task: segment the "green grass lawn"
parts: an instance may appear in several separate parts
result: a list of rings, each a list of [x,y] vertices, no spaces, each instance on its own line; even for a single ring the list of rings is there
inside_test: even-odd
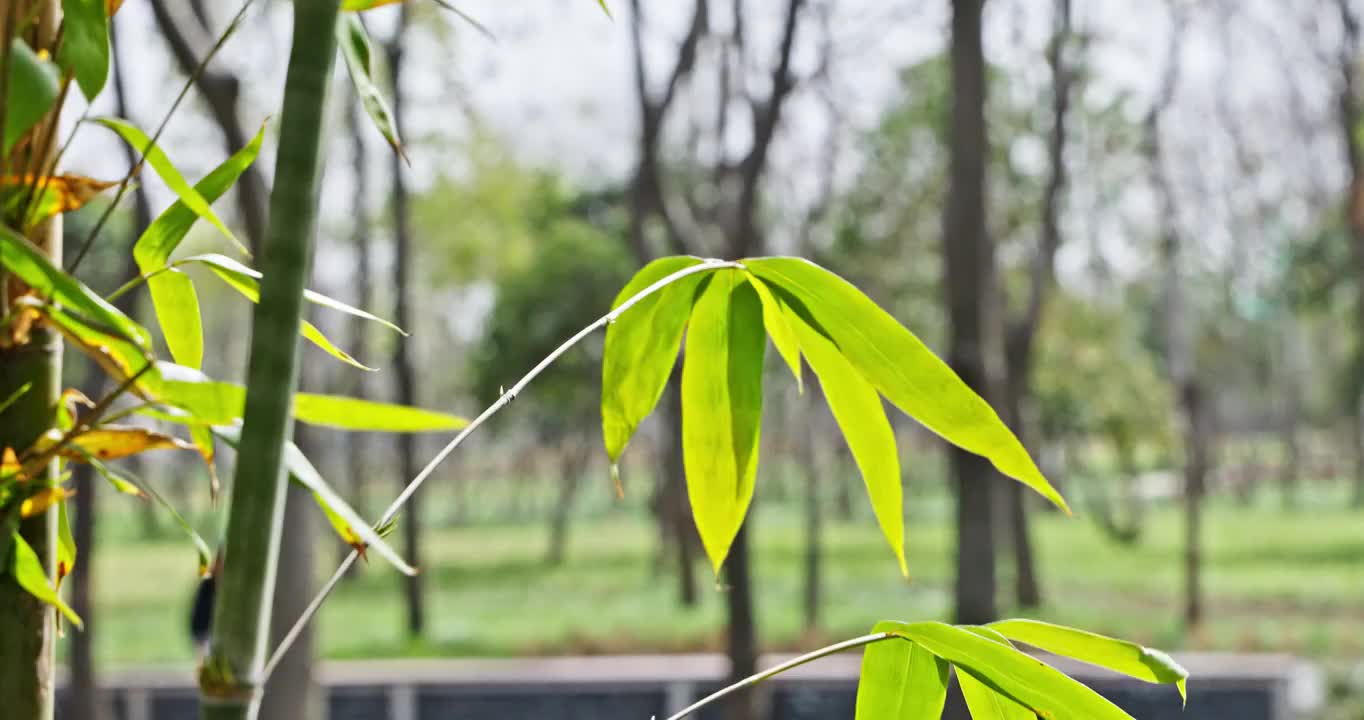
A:
[[[426,541],[429,635],[416,645],[405,638],[398,576],[375,561],[334,596],[322,614],[320,646],[328,657],[365,658],[419,655],[501,656],[546,653],[689,650],[720,647],[725,600],[706,566],[697,565],[702,597],[696,609],[679,608],[673,570],[654,571],[655,531],[634,513],[618,512],[578,521],[572,531],[567,563],[551,570],[543,566],[544,527],[483,526],[432,531]],[[1290,515],[1269,507],[1238,507],[1223,502],[1210,509],[1206,523],[1206,582],[1209,622],[1195,634],[1184,633],[1180,621],[1182,515],[1174,508],[1151,509],[1140,544],[1116,545],[1086,519],[1038,513],[1035,532],[1047,604],[1036,616],[1171,649],[1285,651],[1323,659],[1359,657],[1364,635],[1364,516],[1323,500]],[[822,628],[815,634],[801,628],[801,562],[804,541],[798,511],[759,506],[755,520],[758,619],[767,649],[792,649],[862,633],[879,619],[946,619],[949,608],[951,525],[919,514],[941,516],[943,501],[915,505],[912,499],[907,549],[912,579],[904,580],[870,516],[826,527]],[[193,584],[193,551],[182,541],[136,542],[120,537],[117,548],[107,543],[96,559],[98,610],[92,630],[103,668],[189,661],[191,654],[184,625]],[[116,516],[102,526],[127,537]],[[320,555],[333,557],[335,543],[325,542]],[[1008,569],[1000,580],[1008,595]]]

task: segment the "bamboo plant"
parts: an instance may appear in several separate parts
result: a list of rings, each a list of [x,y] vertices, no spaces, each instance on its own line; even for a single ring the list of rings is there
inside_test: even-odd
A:
[[[53,607],[80,626],[58,591],[75,561],[60,471],[66,463],[90,463],[121,492],[157,500],[178,519],[196,551],[200,573],[210,572],[213,551],[154,488],[108,463],[143,451],[184,449],[200,454],[212,477],[218,440],[238,447],[209,656],[200,668],[203,718],[214,720],[253,720],[269,673],[351,564],[368,551],[413,574],[382,537],[406,502],[463,441],[577,342],[605,327],[601,427],[613,468],[642,420],[653,411],[685,340],[682,380],[683,444],[689,499],[707,553],[718,574],[753,497],[761,434],[763,363],[769,339],[800,385],[804,366],[812,368],[866,483],[869,498],[901,572],[907,574],[898,454],[883,400],[1066,510],[1064,502],[993,410],[909,331],[849,283],[813,264],[796,258],[664,258],[647,265],[622,290],[610,311],[559,346],[472,421],[414,408],[296,392],[300,337],[342,362],[369,370],[303,318],[305,302],[397,328],[375,316],[305,289],[315,232],[327,87],[338,46],[363,107],[397,153],[404,152],[392,114],[373,79],[372,48],[358,13],[399,0],[297,0],[263,272],[225,254],[175,255],[183,238],[200,219],[222,236],[228,248],[241,246],[211,206],[260,154],[265,130],[193,185],[184,178],[159,143],[160,133],[190,87],[186,84],[152,135],[118,118],[95,118],[76,127],[111,130],[134,148],[140,158],[120,181],[103,182],[61,171],[55,121],[71,87],[93,100],[108,73],[108,27],[119,0],[63,0],[60,34],[55,0],[30,0],[6,5],[0,73],[4,175],[0,175],[0,262],[5,286],[0,343],[0,696],[8,720],[51,720]],[[675,720],[770,676],[836,652],[864,648],[858,719],[940,717],[950,672],[955,672],[975,718],[1081,717],[1117,720],[1129,716],[1104,698],[1016,647],[1029,645],[1183,691],[1187,672],[1160,651],[1068,628],[1018,619],[983,627],[883,621],[870,634],[830,646],[727,687],[675,716]],[[462,428],[373,523],[365,521],[331,488],[290,440],[293,420],[345,429],[411,432]],[[352,552],[276,648],[265,647],[281,524],[281,485],[288,480],[305,485]],[[141,273],[107,298],[81,283],[75,272],[134,177],[147,166],[178,196],[137,240],[133,252]],[[200,373],[205,341],[194,282],[182,270],[199,266],[256,304],[246,387]],[[114,378],[118,389],[96,402],[59,386],[58,336]],[[114,187],[114,198],[70,262],[63,263],[55,241],[61,217]],[[148,331],[109,303],[110,297],[148,290],[172,362],[163,360]],[[185,436],[114,422],[132,416],[181,427]],[[256,1],[244,0],[214,54]]]
[[[200,220],[223,236],[228,250],[245,251],[211,206],[258,157],[266,128],[197,183],[187,181],[158,140],[190,88],[188,81],[169,103],[159,127],[150,135],[118,117],[82,118],[72,133],[104,128],[131,145],[138,159],[120,180],[100,181],[63,169],[81,160],[63,155],[73,136],[59,137],[58,119],[69,96],[78,92],[91,101],[102,91],[109,68],[109,26],[121,4],[118,0],[24,0],[0,8],[0,286],[0,613],[0,707],[6,720],[52,720],[56,610],[78,631],[83,621],[60,599],[61,582],[78,560],[66,508],[65,465],[88,462],[120,492],[160,504],[186,531],[201,574],[212,572],[214,551],[154,486],[116,466],[118,459],[149,451],[188,450],[203,458],[211,496],[217,493],[215,453],[219,441],[245,446],[237,490],[252,488],[236,506],[268,511],[275,496],[260,463],[287,467],[289,477],[309,489],[336,532],[347,542],[390,560],[403,572],[415,572],[386,544],[372,523],[362,520],[288,439],[289,411],[302,422],[348,430],[415,432],[460,428],[466,422],[450,414],[335,396],[291,392],[299,336],[343,363],[369,370],[302,317],[301,301],[399,329],[372,314],[302,288],[313,233],[322,101],[336,43],[330,33],[315,45],[299,43],[282,140],[274,235],[270,276],[222,253],[182,256],[176,250]],[[253,356],[250,400],[244,386],[207,377],[200,370],[205,342],[195,286],[183,269],[200,266],[261,309]],[[134,179],[144,168],[157,174],[177,197],[137,239],[132,252],[141,273],[106,298],[82,283],[76,273]],[[60,385],[62,341],[110,376],[117,389],[94,401]],[[149,291],[170,360],[153,343],[151,333],[109,302],[121,293]],[[273,564],[272,536],[244,532],[240,521],[230,525],[228,554]],[[62,215],[105,202],[93,229],[62,262]],[[338,1],[298,3],[302,27],[334,26]],[[251,667],[229,653],[250,646],[239,632],[227,631],[210,668]],[[204,63],[210,61],[256,0],[246,0]],[[251,678],[251,673],[206,674],[210,678]],[[222,564],[235,570],[254,567],[255,561]],[[242,427],[246,405],[259,420]],[[235,588],[240,579],[225,571],[224,584]]]

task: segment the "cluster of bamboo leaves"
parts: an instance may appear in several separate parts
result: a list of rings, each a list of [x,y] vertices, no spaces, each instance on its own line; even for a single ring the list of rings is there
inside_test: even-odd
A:
[[[1068,513],[1067,505],[991,407],[915,336],[853,286],[822,267],[800,258],[768,257],[721,264],[690,257],[668,257],[649,264],[621,291],[616,305],[634,305],[608,325],[603,366],[602,431],[609,458],[616,463],[641,421],[654,410],[681,349],[682,440],[689,499],[699,534],[717,573],[739,529],[754,493],[761,430],[764,358],[768,338],[800,384],[804,364],[812,369],[865,482],[872,507],[902,571],[906,573],[901,475],[895,439],[882,398],[953,444],[988,458],[1002,473],[1027,485]],[[1013,646],[1015,641],[1152,682],[1176,684],[1182,696],[1187,672],[1160,651],[1079,630],[1015,619],[985,627],[883,621],[862,641],[833,646],[841,650],[866,644],[857,703],[857,720],[939,718],[946,698],[949,668],[953,667],[974,718],[1125,718],[1130,716],[1092,690]]]
[[[4,225],[0,229],[0,267],[23,283],[28,292],[11,300],[3,321],[5,345],[23,346],[36,322],[53,328],[110,376],[119,389],[96,403],[73,388],[65,391],[55,424],[30,448],[5,448],[0,477],[0,567],[35,596],[56,606],[76,626],[81,622],[57,594],[61,579],[71,571],[77,557],[64,503],[70,493],[64,486],[38,482],[49,461],[89,463],[119,491],[163,504],[193,541],[202,573],[211,565],[211,546],[149,485],[109,463],[143,452],[167,449],[197,450],[213,478],[210,492],[217,496],[216,442],[237,443],[246,395],[245,387],[203,375],[204,333],[195,286],[185,268],[202,267],[253,303],[259,301],[261,274],[243,262],[217,252],[176,258],[177,248],[197,222],[205,221],[227,240],[227,250],[250,255],[211,207],[256,159],[262,147],[265,127],[245,146],[191,186],[156,140],[125,120],[102,116],[84,122],[110,129],[142,155],[143,161],[177,197],[136,240],[132,251],[141,273],[108,297],[101,297],[24,237],[25,232],[57,214],[77,210],[102,191],[127,184],[101,181],[48,169],[0,178]],[[109,62],[108,21],[119,4],[68,0],[64,4],[64,32],[56,58],[32,51],[20,36],[11,39],[5,112],[5,154],[41,140],[28,134],[40,120],[60,106],[72,79],[90,101],[103,89]],[[458,429],[466,422],[449,414],[337,396],[296,392],[292,411],[301,422],[347,430],[410,432]],[[285,456],[291,479],[309,488],[337,533],[356,548],[371,548],[405,572],[414,572],[320,475],[299,449],[290,443]],[[18,521],[45,511],[58,505],[60,537],[57,577],[51,581],[38,557],[17,532]],[[171,360],[158,357],[149,331],[117,308],[111,301],[146,284]],[[340,361],[370,371],[304,320],[299,334]],[[370,320],[401,333],[392,323],[328,297],[307,290],[305,298],[316,305]],[[136,417],[181,426],[186,437],[118,422]],[[7,409],[28,388],[22,388],[0,406]]]
[[[718,573],[753,498],[761,432],[764,359],[768,338],[800,384],[806,364],[813,370],[865,482],[873,509],[903,573],[907,575],[900,462],[885,400],[948,441],[980,456],[1068,512],[1066,504],[989,405],[909,331],[849,283],[815,264],[796,258],[758,258],[732,262],[670,256],[647,265],[622,289],[611,313],[564,344],[475,421],[475,425],[500,408],[563,351],[600,325],[607,325],[602,374],[602,433],[613,468],[642,420],[654,410],[681,351],[682,439],[689,500],[706,551]],[[91,290],[25,238],[25,232],[55,214],[75,210],[104,190],[118,186],[120,198],[138,167],[120,182],[103,182],[42,167],[0,179],[0,265],[29,289],[9,303],[0,342],[22,346],[35,323],[49,326],[98,364],[119,387],[97,403],[72,390],[65,392],[53,426],[30,448],[4,448],[0,471],[0,568],[26,590],[81,623],[59,597],[60,581],[76,561],[62,485],[42,478],[48,463],[89,462],[119,490],[165,504],[193,540],[202,572],[210,563],[211,548],[151,487],[108,463],[138,453],[166,448],[196,451],[213,473],[217,442],[239,444],[248,388],[201,372],[205,341],[194,280],[184,270],[199,266],[252,302],[262,301],[262,273],[227,254],[175,255],[186,234],[202,219],[224,238],[226,252],[250,255],[211,208],[260,154],[265,129],[201,180],[191,185],[152,136],[120,118],[93,118],[132,146],[178,198],[142,233],[132,250],[140,273],[107,298]],[[1085,686],[1014,646],[1015,641],[1151,682],[1175,684],[1183,695],[1186,672],[1161,652],[1088,632],[1017,619],[982,627],[883,621],[870,635],[834,646],[753,678],[753,682],[834,651],[865,646],[857,718],[938,718],[952,668],[975,718],[1122,718],[1128,715]],[[54,59],[13,38],[5,63],[4,152],[40,141],[29,132],[61,104],[72,81],[89,100],[102,90],[109,67],[108,24],[117,0],[64,0],[64,34]],[[459,429],[466,421],[443,413],[327,395],[293,393],[292,415],[302,422],[343,429],[407,432]],[[416,572],[329,485],[291,442],[282,457],[292,479],[310,489],[337,532],[360,552],[370,548],[404,572]],[[356,12],[337,13],[334,37],[363,107],[397,153],[404,153],[391,112],[375,82],[370,41]],[[15,530],[20,519],[56,505],[59,519],[59,562],[55,578]],[[150,332],[110,302],[146,284],[170,359],[159,358]],[[306,321],[297,322],[299,335],[341,362],[369,370]],[[401,329],[361,309],[306,290],[302,298],[319,306]],[[182,427],[184,436],[116,422],[134,416]],[[343,0],[340,10],[363,11],[398,0]],[[467,427],[434,462],[441,460],[473,427]]]

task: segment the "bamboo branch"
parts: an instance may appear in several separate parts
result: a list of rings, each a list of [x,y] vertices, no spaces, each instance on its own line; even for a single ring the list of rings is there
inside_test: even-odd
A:
[[[674,282],[691,275],[726,268],[743,269],[742,263],[711,259],[680,270],[647,287],[567,340],[542,360],[452,439],[409,483],[389,506],[375,526],[380,527],[389,524],[405,504],[435,470],[468,436],[509,403],[558,358],[595,331],[612,323],[637,303]],[[273,652],[263,671],[262,682],[266,679],[358,557],[358,551],[353,550],[334,572]]]
[[[713,693],[671,716],[666,720],[680,720],[717,701],[738,691],[795,668],[837,653],[891,639],[899,639],[900,636],[887,632],[882,632],[865,635],[818,649],[753,675]]]

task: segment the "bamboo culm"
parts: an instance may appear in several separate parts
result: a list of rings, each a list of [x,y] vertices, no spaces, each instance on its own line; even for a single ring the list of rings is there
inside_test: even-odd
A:
[[[283,451],[292,434],[291,398],[297,383],[300,316],[303,290],[310,271],[322,161],[321,148],[327,91],[336,49],[333,28],[339,12],[339,0],[295,0],[291,55],[287,71],[275,176],[263,262],[261,300],[254,310],[244,420],[235,472],[224,548],[224,562],[214,614],[212,650],[200,673],[202,719],[207,720],[255,720],[265,677],[263,671],[283,515]]]

